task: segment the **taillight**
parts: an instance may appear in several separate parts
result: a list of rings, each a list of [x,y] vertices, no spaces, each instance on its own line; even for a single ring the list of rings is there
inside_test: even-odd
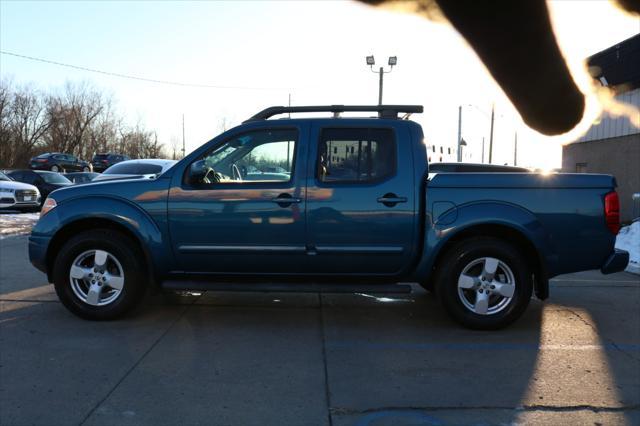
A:
[[[607,226],[614,235],[618,233],[621,227],[620,224],[620,211],[619,198],[617,192],[613,191],[605,195],[604,202],[605,217]]]
[[[42,162],[40,163],[48,162],[48,159],[44,158],[46,159],[36,159],[37,162]]]

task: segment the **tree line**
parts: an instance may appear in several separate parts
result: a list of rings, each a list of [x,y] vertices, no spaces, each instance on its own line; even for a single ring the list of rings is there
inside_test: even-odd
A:
[[[0,80],[0,168],[25,168],[30,158],[43,152],[59,152],[71,154],[88,161],[97,153],[113,152],[127,155],[132,158],[169,158],[162,143],[158,142],[157,133],[147,129],[139,122],[130,126],[114,108],[112,98],[86,83],[67,83],[61,89],[46,93],[30,85],[14,86],[9,80]]]

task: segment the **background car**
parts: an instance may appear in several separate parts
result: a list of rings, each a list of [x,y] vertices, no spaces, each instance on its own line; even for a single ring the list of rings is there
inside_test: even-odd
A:
[[[74,172],[72,173],[64,173],[63,175],[73,183],[76,184],[87,183],[92,181],[95,177],[99,176],[99,173],[91,172]]]
[[[529,173],[532,171],[522,167],[490,164],[470,163],[429,163],[429,173],[443,172],[450,173],[448,172],[457,173],[474,173],[491,172],[514,173]]]
[[[2,209],[35,210],[39,209],[41,198],[38,188],[32,185],[20,182],[13,181],[10,177],[0,172],[0,208]]]
[[[29,168],[33,170],[49,170],[54,172],[73,171],[79,171],[88,172],[92,171],[92,167],[90,163],[79,159],[73,155],[60,153],[44,153],[36,157],[31,158],[29,164]]]
[[[161,174],[178,162],[176,160],[158,159],[139,159],[133,160],[123,161],[110,167],[101,174],[96,177],[92,182],[108,180],[148,177]]]
[[[6,174],[15,181],[26,183],[34,186],[39,190],[41,197],[40,203],[42,204],[48,195],[54,190],[72,185],[74,184],[61,174],[48,171],[18,170],[14,170]]]
[[[121,154],[105,153],[101,153],[94,155],[94,156],[91,162],[94,171],[101,172],[113,165],[120,162],[130,160],[130,157]]]

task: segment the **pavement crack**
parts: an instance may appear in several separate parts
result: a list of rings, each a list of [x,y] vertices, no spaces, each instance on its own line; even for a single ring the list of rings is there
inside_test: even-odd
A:
[[[141,356],[126,372],[109,391],[103,398],[99,400],[82,420],[79,424],[80,426],[84,425],[93,414],[97,408],[105,402],[121,384],[137,367],[157,345],[179,321],[183,318],[187,311],[200,297],[197,297],[191,304],[185,305],[179,315],[169,325]]]
[[[362,409],[353,409],[342,407],[334,407],[330,409],[332,415],[363,415],[380,412],[407,411],[447,411],[454,410],[458,411],[489,410],[499,410],[533,412],[539,411],[546,412],[559,412],[590,411],[595,413],[604,412],[622,412],[636,410],[640,409],[640,404],[615,407],[591,405],[586,404],[580,405],[557,406],[532,404],[533,405],[509,406],[490,405],[470,406],[397,406]]]
[[[562,308],[562,309],[570,313],[576,317],[581,322],[593,330],[594,334],[600,337],[601,334],[597,327],[582,316],[574,310],[566,306]],[[622,348],[618,345],[612,339],[608,338],[602,338],[601,336],[601,340],[605,341],[618,351],[634,361],[640,360],[633,355]]]
[[[327,410],[327,418],[329,426],[333,425],[331,402],[331,398],[329,386],[328,367],[326,346],[325,323],[324,318],[322,294],[318,293],[319,316],[319,320],[321,333],[322,351],[322,355],[324,371],[325,391],[325,395]]]

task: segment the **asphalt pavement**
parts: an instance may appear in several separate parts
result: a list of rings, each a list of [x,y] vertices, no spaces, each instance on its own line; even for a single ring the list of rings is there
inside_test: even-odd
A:
[[[560,277],[552,282],[551,297],[544,303],[534,300],[523,318],[505,330],[490,332],[469,331],[451,322],[433,295],[418,289],[406,296],[248,293],[206,293],[200,296],[178,297],[154,296],[128,318],[111,322],[88,322],[71,315],[57,300],[52,285],[28,263],[26,237],[11,237],[0,240],[0,425],[332,425],[336,426],[538,424],[640,424],[640,277],[625,272],[607,276],[592,271]]]

